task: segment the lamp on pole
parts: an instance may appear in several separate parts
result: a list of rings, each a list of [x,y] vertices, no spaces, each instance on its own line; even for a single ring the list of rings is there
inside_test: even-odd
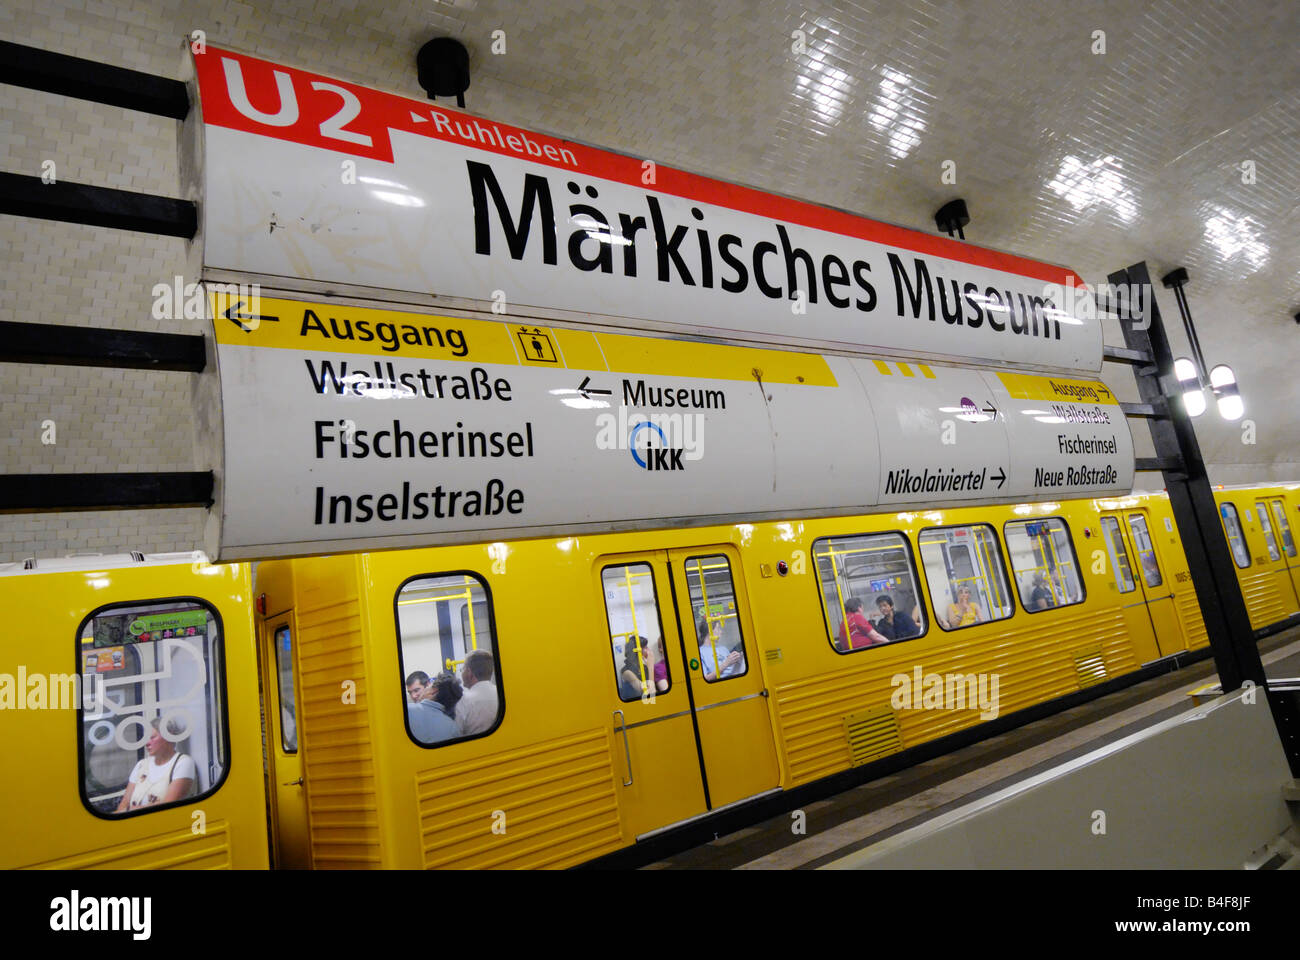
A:
[[[1206,366],[1187,302],[1184,287],[1189,278],[1187,268],[1179,267],[1162,277],[1162,286],[1173,289],[1193,357],[1175,359],[1174,368],[1186,411],[1190,417],[1198,417],[1208,408],[1203,388],[1208,383],[1214,394],[1219,413],[1225,420],[1236,421],[1244,415],[1244,403],[1238,391],[1236,377],[1230,366],[1221,363],[1206,374]]]

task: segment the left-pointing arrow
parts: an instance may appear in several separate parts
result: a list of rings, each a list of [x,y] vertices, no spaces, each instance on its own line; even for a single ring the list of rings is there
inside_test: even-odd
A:
[[[224,311],[224,316],[246,332],[253,332],[261,321],[279,322],[279,318],[274,316],[255,315],[240,313],[243,304],[241,300]],[[252,326],[247,325],[244,321],[255,321]]]
[[[605,389],[590,387],[590,378],[588,375],[579,386],[577,391],[586,399],[590,399],[592,395],[605,396],[612,396],[612,391]]]

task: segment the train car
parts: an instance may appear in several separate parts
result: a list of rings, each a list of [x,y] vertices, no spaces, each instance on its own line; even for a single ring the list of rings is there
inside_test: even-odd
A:
[[[1300,565],[1289,519],[1300,502],[1292,485],[1237,486],[1218,489],[1215,493],[1221,519],[1248,611],[1252,629],[1258,630],[1300,616]]]
[[[293,723],[302,757],[276,779],[280,808],[294,826],[282,864],[318,867],[560,867],[581,863],[742,802],[814,781],[920,743],[1072,693],[1208,642],[1165,496],[1137,495],[1118,499],[945,510],[534,540],[261,563],[256,590],[265,594],[263,645],[291,654],[290,678],[267,688],[294,698],[292,711],[268,705],[268,716]],[[475,718],[463,727],[454,722],[473,699]]]
[[[0,606],[7,616],[0,641],[0,740],[8,787],[0,795],[0,819],[5,825],[0,866],[7,868],[262,868],[269,864],[250,571],[247,565],[209,565],[201,554],[131,555],[32,561],[0,567]]]
[[[1209,645],[1167,495],[1135,494],[1105,499],[619,533],[225,565],[191,554],[40,560],[0,567],[0,593],[10,614],[0,686],[6,770],[39,772],[30,788],[5,791],[5,867],[562,867],[584,863],[737,804],[801,786]],[[1286,621],[1297,574],[1289,518],[1296,492],[1283,486],[1219,491],[1228,540],[1244,543],[1254,562],[1241,570],[1248,606],[1254,626]]]

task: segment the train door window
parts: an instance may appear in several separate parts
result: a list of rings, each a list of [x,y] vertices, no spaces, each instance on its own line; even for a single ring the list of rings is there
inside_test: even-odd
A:
[[[1084,597],[1075,553],[1067,527],[1059,517],[1032,521],[1010,521],[1004,527],[1004,535],[1023,607],[1031,613],[1081,602]]]
[[[1115,517],[1103,516],[1100,521],[1114,574],[1117,588],[1120,593],[1127,593],[1136,590],[1136,582],[1133,577],[1126,548],[1118,521]]]
[[[1282,540],[1283,549],[1288,557],[1296,557],[1297,553],[1283,503],[1280,499],[1276,499],[1271,502],[1274,519]]]
[[[1281,560],[1281,555],[1268,513],[1267,504],[1263,501],[1257,501],[1256,508],[1271,562]]]
[[[296,709],[292,668],[293,656],[290,628],[286,625],[278,628],[274,635],[274,641],[280,704],[282,741],[283,749],[286,754],[293,754],[297,752],[296,724]]]
[[[748,672],[748,666],[729,562],[724,555],[688,559],[684,565],[691,606],[692,621],[695,625],[697,645],[704,679],[711,683],[743,676]]]
[[[922,636],[927,632],[926,614],[921,603],[915,567],[906,538],[897,532],[817,539],[811,546],[816,565],[828,639],[833,649],[841,653]]]
[[[1249,568],[1251,561],[1250,554],[1245,542],[1236,507],[1230,503],[1225,503],[1220,505],[1220,511],[1225,531],[1235,562],[1239,568]]]
[[[204,602],[184,599],[112,605],[95,611],[82,622],[77,637],[81,688],[80,717],[81,793],[86,807],[97,816],[114,817],[145,813],[208,796],[223,782],[228,766],[222,626],[216,612]]]
[[[652,568],[647,562],[606,567],[601,571],[611,649],[620,701],[630,702],[670,690],[671,684],[663,643],[661,622]]]
[[[395,597],[399,662],[406,693],[406,722],[409,737],[421,746],[434,747],[491,733],[499,726],[503,711],[493,613],[487,586],[476,574],[461,573],[419,575],[404,582]]]
[[[1163,579],[1150,535],[1146,519],[1142,514],[1129,514],[1128,520],[1134,547],[1147,588],[1161,587]]]
[[[929,583],[939,625],[947,631],[1010,617],[1014,609],[995,531],[987,524],[974,525],[923,529],[919,537],[921,556]]]

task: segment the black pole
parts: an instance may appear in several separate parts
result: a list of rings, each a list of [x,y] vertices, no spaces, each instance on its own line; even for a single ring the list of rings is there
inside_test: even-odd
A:
[[[140,508],[209,507],[213,504],[213,474],[209,472],[176,472],[169,473],[39,474],[19,475],[0,475],[0,513],[17,513]]]
[[[184,119],[188,113],[189,103],[185,84],[179,81],[0,40],[0,82],[177,119]]]
[[[1267,694],[1267,681],[1207,473],[1192,422],[1180,401],[1166,403],[1166,416],[1148,419],[1157,459],[1176,458],[1182,469],[1167,469],[1162,472],[1224,692],[1235,690],[1248,681],[1264,689],[1293,776],[1300,777],[1300,703],[1281,693]],[[1142,401],[1154,405],[1163,403],[1161,382],[1175,384],[1174,360],[1145,262],[1111,274],[1108,282],[1121,293],[1116,304],[1127,348],[1149,353],[1152,363],[1133,370]]]
[[[205,338],[201,335],[176,334],[78,327],[64,325],[17,322],[0,322],[0,362],[13,363],[50,364],[202,373],[206,365]]]
[[[0,213],[192,239],[197,231],[197,212],[195,204],[189,201],[109,188],[58,181],[46,184],[40,177],[0,172]]]

